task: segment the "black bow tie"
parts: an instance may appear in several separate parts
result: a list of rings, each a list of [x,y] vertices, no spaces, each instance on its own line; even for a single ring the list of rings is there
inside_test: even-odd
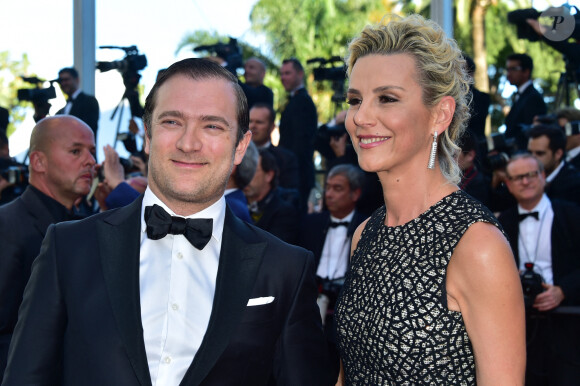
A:
[[[183,234],[194,247],[201,250],[206,246],[212,236],[213,226],[213,219],[189,219],[169,215],[163,208],[158,205],[154,205],[145,207],[145,219],[147,226],[147,237],[153,240],[157,240],[164,237],[168,234]]]
[[[331,228],[335,228],[341,226],[343,226],[348,227],[350,224],[350,222],[346,221],[340,222],[336,222],[334,221],[329,224],[330,229]]]
[[[521,213],[518,215],[519,221],[520,222],[529,216],[530,216],[536,219],[537,221],[539,218],[539,212],[535,211],[536,212]]]

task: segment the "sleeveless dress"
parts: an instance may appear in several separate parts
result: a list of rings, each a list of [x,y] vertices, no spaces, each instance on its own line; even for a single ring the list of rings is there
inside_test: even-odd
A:
[[[364,229],[353,256],[342,292],[336,306],[337,336],[347,385],[439,385],[452,384],[471,385],[476,383],[473,350],[460,312],[448,310],[445,283],[447,266],[457,244],[470,225],[481,220],[501,227],[491,212],[460,189],[445,197],[418,217],[401,226],[391,227],[384,226],[385,206],[379,208],[371,217]]]

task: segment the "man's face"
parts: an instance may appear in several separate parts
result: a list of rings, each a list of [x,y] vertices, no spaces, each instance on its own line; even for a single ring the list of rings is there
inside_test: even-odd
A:
[[[529,70],[523,70],[519,61],[515,60],[507,60],[506,66],[507,78],[511,85],[518,87],[522,85],[529,80],[530,76]]]
[[[342,175],[335,175],[328,178],[326,182],[325,193],[325,203],[330,213],[335,217],[340,219],[345,217],[353,210],[360,195],[360,190],[352,191],[348,179]]]
[[[81,122],[71,119],[66,119],[57,127],[52,128],[50,139],[47,143],[46,150],[40,152],[44,161],[45,182],[53,198],[65,205],[65,203],[72,203],[81,197],[89,193],[94,175],[94,167],[96,163],[94,156],[96,150],[95,145],[94,135],[91,129]]]
[[[75,79],[72,75],[67,72],[64,72],[59,75],[59,84],[62,91],[64,93],[68,96],[70,96],[78,89],[79,85],[79,79],[77,78]]]
[[[252,134],[247,132],[236,147],[236,139],[238,129],[235,92],[231,84],[222,79],[207,79],[195,80],[183,75],[176,75],[169,79],[159,88],[156,98],[156,105],[153,111],[150,130],[151,138],[146,137],[145,151],[149,154],[149,186],[154,193],[177,214],[188,215],[198,212],[214,203],[223,195],[226,184],[234,164],[238,165],[241,161]]]
[[[266,172],[262,169],[261,164],[261,156],[260,156],[254,176],[250,182],[243,190],[244,193],[247,199],[250,203],[262,200],[269,192],[272,189],[270,184],[275,172]]]
[[[549,144],[549,138],[543,135],[536,138],[530,138],[528,144],[528,151],[543,163],[546,174],[548,175],[553,172],[560,162],[562,157],[562,152],[563,151],[559,150],[555,153],[550,149]]]
[[[292,63],[289,62],[282,65],[280,72],[281,82],[286,91],[289,92],[297,88],[302,82],[304,74],[302,71],[297,71]]]
[[[544,192],[545,182],[545,174],[539,172],[539,166],[537,160],[530,158],[520,158],[509,163],[506,169],[508,176],[506,183],[508,188],[511,193],[522,206],[527,209],[533,208],[540,200]]]
[[[274,123],[270,123],[269,116],[270,118],[270,112],[267,108],[259,107],[255,107],[251,109],[249,114],[250,118],[250,122],[249,127],[252,134],[252,139],[254,143],[258,146],[263,146],[269,141],[271,137],[271,133],[274,128]]]
[[[254,59],[250,59],[245,62],[244,67],[244,75],[246,84],[254,86],[258,86],[263,84],[265,74],[265,70],[261,63]]]

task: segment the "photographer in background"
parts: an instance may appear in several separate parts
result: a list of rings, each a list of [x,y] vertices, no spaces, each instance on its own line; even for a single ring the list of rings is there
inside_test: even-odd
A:
[[[47,229],[51,224],[76,218],[75,203],[88,193],[92,184],[95,162],[95,149],[94,134],[88,126],[76,117],[66,116],[44,118],[34,127],[30,139],[29,185],[21,196],[0,208],[0,239],[2,243],[0,250],[0,335],[0,379],[2,378],[6,362],[9,345],[18,316],[18,312],[24,290],[30,275],[32,263],[38,254]]]
[[[566,161],[580,171],[580,110],[572,107],[566,107],[558,110],[556,113],[556,117],[558,125],[563,128],[566,135]]]
[[[580,378],[580,354],[578,349],[580,342],[580,335],[578,315],[547,313],[561,305],[580,306],[580,260],[577,255],[580,248],[580,222],[580,207],[564,201],[550,200],[544,192],[546,181],[542,163],[530,154],[520,154],[511,158],[507,166],[507,184],[508,188],[517,201],[517,205],[505,211],[498,217],[507,235],[518,267],[523,271],[526,263],[532,263],[534,272],[541,274],[543,291],[532,299],[533,308],[526,311],[528,342],[526,378],[526,385],[574,385]]]
[[[71,115],[77,117],[87,124],[92,130],[97,139],[97,134],[99,115],[99,105],[97,99],[93,96],[83,93],[79,87],[80,83],[79,74],[75,68],[64,68],[59,71],[59,75],[58,82],[62,91],[67,97],[67,103],[64,108],[58,111],[56,115]]]

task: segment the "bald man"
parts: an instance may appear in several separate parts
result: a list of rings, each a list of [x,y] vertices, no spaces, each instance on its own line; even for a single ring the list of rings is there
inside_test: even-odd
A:
[[[87,124],[74,116],[56,116],[43,119],[34,127],[30,139],[29,185],[20,197],[0,208],[0,307],[0,381],[4,373],[9,345],[16,322],[24,289],[29,278],[32,263],[40,251],[41,243],[50,224],[68,220],[72,218],[75,201],[87,194],[90,190],[94,174],[95,158],[95,141],[93,132]]]
[[[264,62],[256,57],[252,57],[245,62],[244,67],[244,73],[245,83],[240,83],[248,101],[248,107],[250,110],[255,103],[264,103],[273,106],[273,93],[271,89],[264,85],[264,80],[266,72],[266,66]]]

